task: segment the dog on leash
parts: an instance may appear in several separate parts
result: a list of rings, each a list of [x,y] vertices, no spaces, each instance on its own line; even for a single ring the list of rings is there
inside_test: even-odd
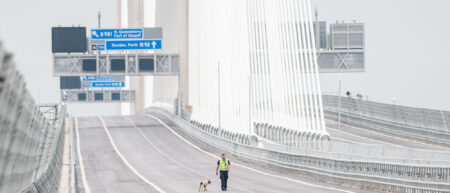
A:
[[[208,191],[207,190],[207,185],[211,184],[211,181],[209,180],[205,180],[207,181],[201,181],[199,187],[199,192],[203,191],[204,192]]]

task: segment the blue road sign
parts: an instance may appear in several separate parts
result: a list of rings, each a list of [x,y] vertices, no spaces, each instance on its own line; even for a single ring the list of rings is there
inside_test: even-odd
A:
[[[92,82],[92,87],[123,87],[125,86],[125,82],[123,81],[119,82]]]
[[[114,79],[114,77],[112,76],[85,76],[81,79],[84,81],[113,81]]]
[[[91,39],[139,39],[143,38],[143,29],[91,29]]]
[[[97,50],[101,51],[99,50],[105,50],[105,45],[101,44],[100,44],[98,45],[97,46]]]
[[[124,41],[106,41],[106,49],[109,50],[127,50],[146,49],[161,49],[161,44],[162,44],[161,40],[128,40]]]
[[[88,83],[84,83],[84,88],[91,88],[92,87],[92,83],[90,82]]]

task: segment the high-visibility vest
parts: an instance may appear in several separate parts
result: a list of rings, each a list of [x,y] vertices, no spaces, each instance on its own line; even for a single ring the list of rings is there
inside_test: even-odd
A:
[[[229,162],[227,158],[224,162],[223,159],[220,159],[220,170],[222,171],[226,171],[228,167],[228,164]]]

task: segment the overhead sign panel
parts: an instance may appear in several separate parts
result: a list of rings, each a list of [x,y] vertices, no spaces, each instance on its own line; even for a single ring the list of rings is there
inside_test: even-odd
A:
[[[125,82],[121,81],[123,82],[92,82],[92,87],[95,87],[93,88],[98,87],[96,88],[101,87],[123,87],[125,86]]]
[[[83,53],[87,51],[86,27],[52,27],[52,52],[55,53]]]
[[[79,77],[77,76],[64,76],[60,77],[60,89],[80,89],[81,87],[81,82]]]
[[[148,49],[161,49],[161,40],[129,40],[125,41],[106,41],[106,49],[109,50],[129,50]]]
[[[143,29],[92,29],[91,32],[91,39],[142,39],[143,37]]]

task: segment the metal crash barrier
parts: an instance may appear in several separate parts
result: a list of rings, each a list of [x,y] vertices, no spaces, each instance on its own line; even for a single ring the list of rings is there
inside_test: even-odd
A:
[[[64,132],[64,128],[65,105],[52,105],[58,110],[49,116],[50,110],[41,111],[41,108],[47,108],[52,106],[47,105],[40,107],[36,104],[25,86],[24,79],[16,69],[12,59],[12,55],[6,52],[3,48],[0,41],[0,192],[9,193],[21,192],[34,193],[51,193],[58,192],[59,183],[62,164],[62,149]]]
[[[429,143],[450,146],[450,112],[444,111],[420,108],[415,108],[397,105],[386,104],[347,97],[341,97],[341,108],[339,109],[339,96],[323,95],[323,104],[325,117],[331,119],[337,120],[339,111],[341,112],[341,121],[344,123],[398,135],[423,141]]]
[[[145,110],[149,113],[164,117],[180,128],[180,130],[197,141],[204,143],[205,147],[214,148],[229,153],[253,163],[290,171],[322,180],[356,187],[392,192],[447,192],[450,188],[450,173],[449,162],[450,154],[446,152],[427,151],[403,148],[376,146],[358,146],[354,144],[347,144],[346,149],[344,145],[335,144],[331,141],[323,140],[320,145],[316,144],[315,148],[300,148],[274,143],[266,143],[256,146],[247,145],[247,138],[232,133],[206,128],[199,128],[197,123],[190,123],[164,109],[152,107]],[[432,154],[437,159],[429,159]]]

